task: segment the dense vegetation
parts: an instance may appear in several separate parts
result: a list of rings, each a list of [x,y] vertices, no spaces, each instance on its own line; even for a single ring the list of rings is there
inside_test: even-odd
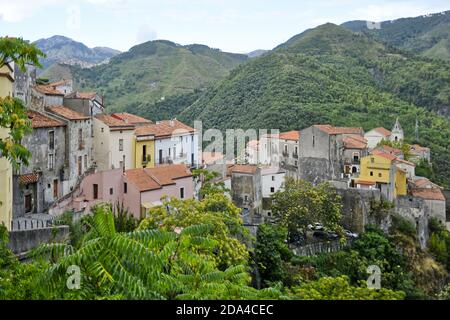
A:
[[[229,77],[207,92],[191,106],[181,113],[180,118],[188,122],[197,119],[204,120],[204,127],[227,128],[259,128],[288,130],[301,129],[317,123],[326,123],[345,126],[362,126],[366,131],[379,126],[391,128],[398,116],[405,131],[407,142],[412,142],[416,118],[420,125],[419,143],[432,149],[434,167],[439,182],[448,185],[450,181],[450,121],[436,114],[448,112],[449,99],[450,66],[446,63],[426,61],[404,53],[375,41],[364,35],[359,35],[338,26],[327,24],[295,37],[272,52],[243,64],[232,71]]]
[[[0,227],[0,299],[291,299],[334,299],[377,300],[413,298],[448,298],[448,289],[445,285],[447,274],[444,267],[431,256],[417,247],[414,226],[399,218],[395,220],[389,236],[376,228],[370,228],[346,250],[312,257],[296,257],[287,244],[288,230],[285,222],[267,223],[259,227],[252,251],[248,246],[250,239],[242,224],[239,211],[223,193],[208,187],[201,201],[192,200],[186,201],[167,199],[163,205],[151,209],[149,216],[140,222],[137,228],[133,229],[131,219],[121,206],[99,205],[93,209],[92,215],[84,216],[80,221],[71,221],[69,213],[63,217],[70,226],[71,236],[67,242],[46,244],[34,250],[28,263],[20,263],[6,247],[8,238],[5,227]],[[367,266],[377,264],[382,272],[382,289],[370,289],[367,285]],[[443,252],[435,243],[430,250],[437,255]],[[326,195],[322,188],[311,199]],[[445,232],[432,223],[432,232]],[[316,217],[323,223],[328,217]],[[339,198],[330,201],[338,204]],[[448,240],[448,235],[438,235]]]
[[[369,30],[366,21],[351,21],[343,24],[343,26],[354,31],[363,32],[395,46],[427,57],[445,60],[450,60],[450,11],[440,13],[412,18],[405,18],[392,21],[386,21],[381,23],[381,28]]]
[[[95,90],[103,94],[109,110],[126,110],[133,113],[135,109],[142,110],[159,102],[163,102],[171,97],[186,93],[191,93],[196,89],[203,89],[212,83],[225,77],[231,69],[247,59],[248,56],[223,52],[201,45],[191,45],[183,46],[167,41],[159,40],[144,43],[133,47],[129,51],[113,57],[109,63],[88,69],[83,69],[75,67],[70,67],[76,85],[86,90]],[[156,110],[152,108],[145,113],[150,119],[161,116],[151,112]]]

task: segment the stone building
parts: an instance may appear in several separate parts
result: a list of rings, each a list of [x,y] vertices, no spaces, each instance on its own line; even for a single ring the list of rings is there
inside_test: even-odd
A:
[[[40,113],[45,113],[45,108],[49,106],[56,105],[62,105],[64,100],[64,93],[57,90],[56,88],[49,85],[37,85],[32,87],[30,92],[31,94],[27,107],[31,110],[36,111]]]
[[[423,147],[417,144],[414,144],[410,146],[410,158],[412,162],[418,163],[422,160],[423,160],[430,164],[431,162],[431,152],[429,148],[425,147]]]
[[[63,103],[52,105],[63,105],[71,109],[84,115],[92,117],[98,114],[104,113],[103,97],[95,92],[81,92],[75,91],[65,96]]]
[[[359,135],[350,135],[343,138],[343,146],[344,148],[343,153],[344,175],[350,178],[359,175],[360,171],[360,164],[361,158],[365,157],[368,153],[367,144],[367,140]]]
[[[299,159],[299,178],[309,181],[313,183],[317,183],[326,180],[338,180],[343,178],[344,166],[344,151],[345,147],[343,139],[347,137],[354,136],[363,137],[364,133],[362,128],[348,127],[334,127],[330,125],[315,125],[300,131]]]
[[[90,117],[77,112],[63,106],[51,106],[46,109],[49,116],[65,123],[66,128],[65,133],[66,161],[64,182],[63,189],[72,191],[79,178],[82,176],[91,168],[93,159],[93,138],[91,132],[91,121]]]
[[[262,212],[262,189],[260,168],[255,165],[234,165],[229,168],[231,175],[231,186],[232,200],[236,206],[243,210],[243,216],[245,221],[249,218],[251,219],[255,216],[261,216]]]
[[[283,168],[267,166],[260,168],[261,176],[262,193],[263,203],[263,209],[262,207],[264,217],[272,217],[271,206],[271,197],[277,192],[283,189],[286,177],[286,172]]]
[[[66,166],[66,149],[65,124],[61,121],[49,117],[43,114],[29,110],[28,115],[32,123],[33,132],[23,138],[22,143],[32,154],[28,166],[22,165],[14,177],[14,189],[13,193],[14,217],[16,218],[31,213],[44,213],[51,204],[70,190],[64,190],[64,182]]]
[[[13,96],[23,101],[23,103],[27,106],[31,98],[31,88],[36,85],[36,67],[29,65],[26,66],[26,71],[22,72],[17,64],[14,68],[15,80],[13,90]]]

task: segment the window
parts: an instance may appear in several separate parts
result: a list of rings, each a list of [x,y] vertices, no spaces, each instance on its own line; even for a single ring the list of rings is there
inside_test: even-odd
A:
[[[143,145],[142,148],[142,161],[145,162],[146,162],[147,158],[147,145]]]
[[[126,195],[127,191],[127,183],[124,183],[124,192]]]
[[[109,192],[111,196],[112,194],[113,196],[114,191],[113,188],[110,188]]]
[[[272,213],[270,211],[266,214],[270,217],[272,216]]]
[[[78,167],[78,175],[81,176],[82,174],[82,156],[79,156],[78,159],[77,163]]]
[[[48,170],[53,170],[54,168],[54,156],[53,154],[49,154],[48,157]]]
[[[370,173],[370,176],[373,176],[374,174],[372,170]]]
[[[85,171],[88,167],[88,156],[86,155],[84,155],[84,163]]]
[[[274,193],[275,192],[275,188],[273,187],[271,187],[270,190],[271,193]]]
[[[54,199],[57,199],[59,195],[58,181],[56,178],[53,182],[53,195]]]
[[[184,190],[185,192],[184,187],[181,187],[180,190],[180,199],[184,199],[185,195]]]
[[[312,139],[312,146],[314,149],[315,145],[315,137],[313,134]]]
[[[298,161],[295,161],[295,164],[293,165],[298,166]]]
[[[373,162],[374,164],[375,160],[372,156],[371,161],[372,164]]]
[[[377,175],[381,178],[382,177],[382,173],[380,173]]]
[[[275,181],[275,176],[270,177],[272,178],[272,181]]]
[[[287,155],[288,151],[288,146],[286,143],[284,146],[284,151]]]
[[[49,148],[50,150],[54,150],[55,146],[55,138],[54,131],[49,131]]]
[[[353,160],[356,162],[358,162],[360,157],[359,153],[354,153],[353,156]]]
[[[119,151],[123,151],[123,141],[124,143],[123,139],[119,139]]]
[[[298,146],[295,146],[295,147],[294,151],[295,149],[294,154],[297,155],[298,155]]]
[[[93,198],[94,200],[98,199],[98,184],[93,184]]]
[[[104,128],[102,126],[101,130],[102,134],[104,132]]]
[[[83,150],[84,149],[83,136],[83,130],[80,128],[78,132],[78,138],[79,150]]]
[[[246,194],[244,198],[245,202],[249,201],[248,200],[248,196]]]

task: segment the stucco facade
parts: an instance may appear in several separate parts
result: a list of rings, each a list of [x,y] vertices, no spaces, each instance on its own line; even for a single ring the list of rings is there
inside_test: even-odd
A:
[[[13,191],[12,180],[12,165],[8,160],[0,155],[0,224],[4,224],[9,230],[11,226],[12,214]],[[4,65],[0,70],[0,97],[4,98],[12,95],[14,78],[13,68],[8,65]],[[0,139],[6,139],[9,135],[8,129],[4,128],[0,128]]]
[[[124,123],[108,123],[110,116],[104,115],[98,115],[93,118],[93,133],[94,138],[93,147],[94,161],[98,170],[109,170],[113,169],[124,168],[125,170],[134,168],[135,163],[134,154],[135,154],[134,149],[135,140],[134,131],[134,126],[128,125]]]

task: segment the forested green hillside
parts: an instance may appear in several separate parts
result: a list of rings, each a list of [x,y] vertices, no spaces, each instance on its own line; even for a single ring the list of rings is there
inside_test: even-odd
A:
[[[414,126],[417,117],[420,125],[420,138],[418,142],[432,149],[435,167],[442,183],[450,184],[450,121],[436,113],[448,113],[449,99],[450,68],[447,64],[418,58],[377,42],[364,35],[354,33],[342,27],[329,24],[308,31],[292,39],[272,52],[243,64],[232,71],[229,77],[207,92],[191,106],[180,114],[184,121],[203,120],[205,127],[230,128],[278,128],[282,130],[301,129],[316,123],[328,123],[347,126],[362,126],[366,130],[379,126],[391,128],[398,115],[410,142],[414,135]]]
[[[381,40],[400,48],[412,51],[417,54],[421,54],[427,57],[450,61],[450,11],[411,18],[404,18],[392,21],[386,21],[381,23],[381,29],[368,30],[366,21],[351,21],[342,25],[354,31],[363,32],[372,35]]]
[[[85,90],[94,90],[102,93],[105,97],[108,110],[126,110],[131,111],[135,108],[141,108],[145,105],[153,105],[159,101],[162,102],[169,97],[187,93],[191,93],[196,89],[202,89],[213,82],[225,78],[230,70],[247,59],[246,55],[227,53],[201,45],[193,45],[183,46],[167,41],[160,40],[145,43],[135,46],[127,52],[112,58],[110,63],[87,69],[71,67],[76,86]]]

